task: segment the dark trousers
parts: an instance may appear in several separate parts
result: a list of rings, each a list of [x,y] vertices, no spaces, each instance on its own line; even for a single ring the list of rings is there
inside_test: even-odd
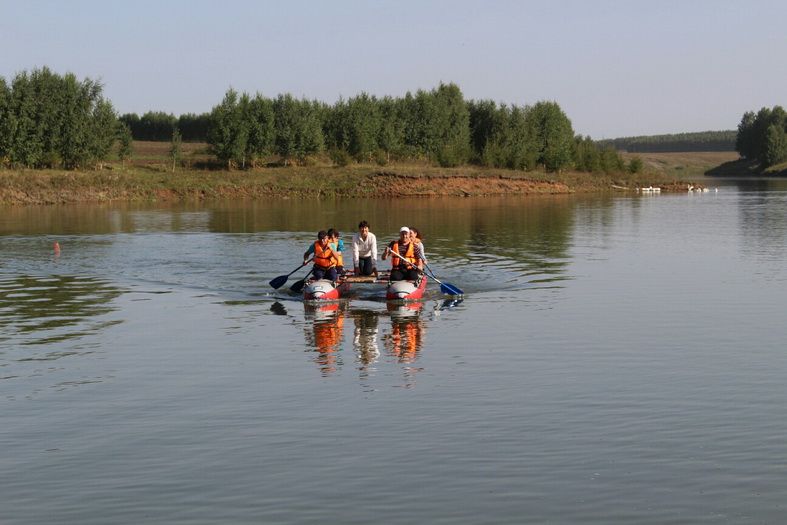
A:
[[[372,259],[370,255],[370,257],[359,257],[359,275],[369,276],[373,274],[373,270],[374,266],[372,263]]]
[[[390,281],[410,280],[414,281],[418,279],[419,274],[417,270],[410,267],[404,266],[399,267],[391,270],[390,275]]]
[[[328,269],[315,265],[312,271],[312,274],[315,280],[319,280],[324,278],[332,281],[336,281],[338,277],[337,270],[335,267],[329,268]]]

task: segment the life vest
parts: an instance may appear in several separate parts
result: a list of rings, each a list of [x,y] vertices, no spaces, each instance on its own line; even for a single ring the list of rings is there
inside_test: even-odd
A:
[[[339,260],[332,248],[330,242],[327,247],[323,247],[321,241],[317,240],[314,244],[314,262],[316,266],[327,269],[337,266]]]
[[[407,243],[407,248],[405,253],[401,253],[401,241],[394,241],[391,251],[394,253],[391,258],[392,264],[392,268],[396,269],[401,265],[410,268],[409,266],[400,261],[400,256],[414,265],[416,264],[417,259],[415,256],[415,247],[413,242]]]
[[[338,250],[338,241],[334,243],[329,243],[330,246],[337,258],[337,266],[344,266],[343,263],[343,257],[342,252]]]

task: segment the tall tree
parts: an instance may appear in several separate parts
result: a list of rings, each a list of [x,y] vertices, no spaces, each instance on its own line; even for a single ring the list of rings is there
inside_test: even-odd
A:
[[[556,102],[537,102],[527,114],[536,134],[536,139],[538,147],[538,161],[549,171],[559,171],[569,166],[572,160],[572,154],[574,135],[570,121]]]
[[[235,166],[240,166],[244,165],[248,136],[247,122],[244,118],[238,94],[235,90],[230,88],[226,93],[221,103],[211,111],[211,125],[208,135],[208,141],[213,152],[220,161],[226,162],[229,169]],[[244,95],[247,106],[248,104],[248,96]]]
[[[129,126],[123,122],[119,122],[117,134],[118,142],[118,157],[124,165],[126,160],[130,158],[133,153],[133,140],[131,130]]]
[[[174,173],[177,165],[180,161],[182,157],[182,137],[179,130],[176,127],[172,135],[169,153],[172,159],[172,172]]]
[[[783,126],[776,124],[772,124],[767,128],[764,144],[763,164],[767,167],[787,161],[787,134]]]

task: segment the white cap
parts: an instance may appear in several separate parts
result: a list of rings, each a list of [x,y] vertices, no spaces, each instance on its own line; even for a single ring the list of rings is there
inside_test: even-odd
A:
[[[409,233],[410,231],[410,229],[406,226],[404,226],[399,229],[400,233]]]

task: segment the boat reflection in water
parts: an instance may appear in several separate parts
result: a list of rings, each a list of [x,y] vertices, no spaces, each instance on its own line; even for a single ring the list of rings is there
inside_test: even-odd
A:
[[[361,380],[369,378],[379,365],[381,357],[381,343],[391,362],[411,365],[417,358],[423,344],[425,324],[422,315],[425,304],[422,300],[403,304],[387,303],[385,310],[352,307],[346,302],[335,302],[317,305],[304,303],[305,321],[304,330],[308,351],[316,353],[314,360],[323,376],[328,376],[338,371],[344,363],[342,351],[345,345],[345,319],[349,317],[353,321],[352,348]],[[381,327],[380,318],[390,317],[390,328],[385,326]]]
[[[387,303],[387,310],[391,318],[391,331],[385,338],[385,344],[387,352],[401,363],[410,363],[414,362],[422,345],[424,329],[421,313],[425,304],[421,301],[402,304]]]
[[[304,303],[306,321],[312,321],[305,328],[307,345],[317,353],[314,361],[318,365],[323,376],[329,375],[335,372],[342,363],[340,353],[343,334],[346,303],[334,302],[325,304],[313,305]]]

